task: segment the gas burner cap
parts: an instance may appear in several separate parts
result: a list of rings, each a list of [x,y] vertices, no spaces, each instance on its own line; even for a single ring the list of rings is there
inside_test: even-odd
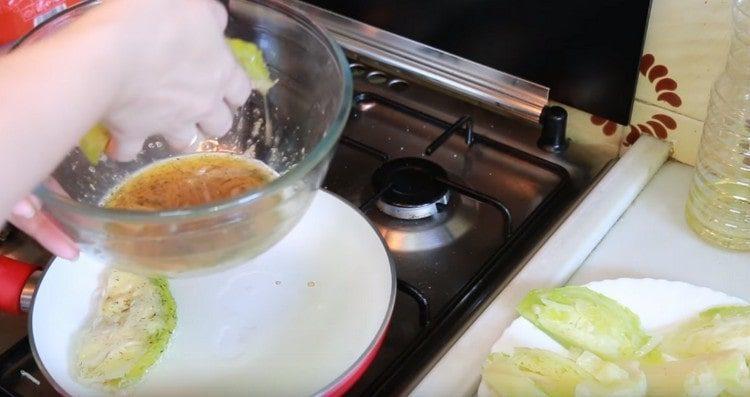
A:
[[[432,216],[439,212],[440,207],[448,203],[448,188],[436,179],[448,177],[446,171],[438,165],[425,159],[409,157],[388,161],[375,171],[372,181],[377,192],[387,189],[376,204],[381,211],[391,216],[401,219],[420,219]]]

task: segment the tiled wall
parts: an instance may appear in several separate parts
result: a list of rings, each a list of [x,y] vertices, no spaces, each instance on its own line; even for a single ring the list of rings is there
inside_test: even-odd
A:
[[[649,134],[672,142],[674,146],[673,158],[692,165],[695,161],[706,112],[711,86],[724,67],[731,31],[731,0],[652,0],[651,14],[638,78],[636,99],[630,125],[624,126],[569,108],[569,129],[571,138],[581,143],[599,146],[601,150],[610,153],[626,150],[642,134]]]

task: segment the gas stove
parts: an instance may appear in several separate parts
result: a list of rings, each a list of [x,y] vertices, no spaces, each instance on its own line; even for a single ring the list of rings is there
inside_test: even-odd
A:
[[[353,395],[395,395],[410,390],[455,338],[476,312],[518,268],[523,259],[591,180],[592,170],[577,165],[568,151],[553,153],[538,147],[541,127],[490,111],[401,75],[385,72],[361,59],[351,64],[355,77],[354,109],[323,186],[361,209],[382,235],[394,260],[398,278],[398,292],[392,322],[383,347],[371,367],[353,391]]]
[[[498,293],[576,200],[581,198],[608,161],[565,139],[565,114],[560,108],[548,107],[545,88],[301,3],[293,2],[327,28],[346,50],[354,80],[354,100],[351,115],[322,187],[358,207],[380,232],[394,261],[398,279],[398,292],[390,328],[378,356],[350,394],[354,395],[400,395],[413,388],[494,295]],[[56,395],[35,366],[24,332],[25,322],[0,317],[4,335],[17,335],[19,342],[12,344],[14,337],[5,337],[0,354],[0,392],[11,396]],[[5,254],[41,264],[50,257],[16,232],[2,245]]]

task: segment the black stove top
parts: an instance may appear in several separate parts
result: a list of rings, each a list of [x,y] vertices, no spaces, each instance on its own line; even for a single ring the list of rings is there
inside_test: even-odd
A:
[[[354,395],[390,395],[402,393],[414,386],[489,300],[518,268],[549,228],[592,179],[591,166],[583,166],[573,144],[567,152],[554,154],[538,148],[539,126],[508,118],[411,80],[406,76],[394,76],[361,64],[353,64],[355,91],[353,110],[324,182],[324,187],[360,208],[381,233],[395,262],[398,279],[398,291],[394,313],[384,344],[372,365],[349,394]],[[0,392],[13,396],[56,395],[35,365],[25,338],[0,355]]]
[[[583,186],[582,171],[566,160],[565,154],[553,155],[538,148],[539,127],[507,118],[412,82],[408,82],[363,65],[355,64],[355,98],[353,111],[323,186],[359,207],[381,233],[395,262],[398,279],[398,293],[391,325],[382,349],[371,367],[352,391],[351,395],[390,395],[404,392],[415,385],[502,281],[512,274],[539,236]]]

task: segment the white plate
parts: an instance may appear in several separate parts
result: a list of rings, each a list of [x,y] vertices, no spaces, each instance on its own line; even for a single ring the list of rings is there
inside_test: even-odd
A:
[[[656,334],[696,315],[702,311],[715,306],[747,304],[744,300],[707,288],[676,281],[624,278],[593,282],[585,285],[589,288],[619,302],[639,316],[643,327],[649,333]],[[526,319],[519,317],[511,323],[491,349],[492,352],[512,353],[513,349],[517,347],[541,348],[560,353],[566,353],[564,348]],[[495,395],[482,380],[477,393],[479,397],[491,397]]]
[[[384,332],[395,295],[395,277],[388,255],[378,234],[362,215],[340,199],[323,192],[317,194],[309,210],[297,226],[281,241],[267,252],[246,264],[209,275],[170,280],[170,288],[177,302],[178,324],[168,348],[159,361],[133,391],[135,395],[160,396],[233,396],[239,395],[292,396],[309,395],[325,387],[342,375],[372,347],[375,339]],[[106,273],[104,265],[82,258],[73,263],[57,259],[48,269],[36,293],[31,320],[34,347],[49,376],[68,394],[76,396],[95,396],[103,393],[80,385],[71,376],[71,340],[85,322],[100,291],[96,291]]]

